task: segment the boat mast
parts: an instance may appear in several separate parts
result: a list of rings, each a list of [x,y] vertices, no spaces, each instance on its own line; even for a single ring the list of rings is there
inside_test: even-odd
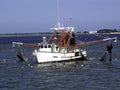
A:
[[[60,25],[60,14],[59,16],[60,12],[59,5],[59,0],[57,0],[57,9],[58,13],[57,11],[58,16],[57,14],[58,18],[57,26],[59,29]]]

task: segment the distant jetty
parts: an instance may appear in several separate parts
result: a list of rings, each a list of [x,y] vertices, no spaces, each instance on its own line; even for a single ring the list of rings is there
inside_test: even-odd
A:
[[[42,36],[40,35],[44,36],[52,34],[52,32],[38,32],[34,33],[14,33],[8,34],[10,33],[6,34],[0,34],[0,37],[4,37],[17,36]],[[100,29],[102,30],[94,31],[89,31],[79,32],[79,31],[76,33],[80,34],[120,34],[120,30],[112,29]],[[92,32],[93,33],[91,33],[91,32]],[[59,33],[58,32],[58,34],[59,34]]]
[[[50,32],[39,32],[41,33],[37,32],[39,33],[17,33],[5,34],[0,34],[0,37],[5,37],[9,36],[7,37],[14,36],[38,36],[45,35],[43,36],[53,34]]]

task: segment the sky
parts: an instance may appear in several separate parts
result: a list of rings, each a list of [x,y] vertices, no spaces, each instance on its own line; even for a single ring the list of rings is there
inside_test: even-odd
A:
[[[23,33],[42,32],[48,32],[52,30],[50,28],[54,27],[57,22],[58,15],[57,14],[58,10],[57,9],[57,0],[0,0],[0,33]],[[120,31],[120,0],[59,0],[59,10],[60,22],[65,26],[69,25],[70,26],[74,26],[77,32],[78,31],[92,31],[102,29],[119,29]],[[68,22],[68,18],[72,18],[71,22]]]

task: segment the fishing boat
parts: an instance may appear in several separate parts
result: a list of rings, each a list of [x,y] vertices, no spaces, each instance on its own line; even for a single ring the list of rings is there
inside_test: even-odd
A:
[[[33,50],[33,54],[36,58],[38,62],[38,63],[53,62],[57,62],[70,61],[81,60],[85,60],[85,59],[87,55],[86,51],[80,48],[80,46],[82,46],[96,43],[105,41],[113,39],[114,38],[108,38],[100,40],[92,41],[88,42],[84,42],[78,43],[77,41],[77,37],[75,33],[74,27],[66,26],[68,27],[61,25],[59,18],[59,6],[58,8],[58,20],[57,24],[54,28],[50,28],[53,30],[53,34],[48,38],[44,37],[43,38],[42,42],[35,44],[26,43],[18,42],[13,42],[13,47],[17,46],[18,48],[19,54],[17,55],[21,60],[25,60],[24,56],[21,50],[20,51],[20,47],[21,45],[26,46],[32,46],[36,47],[34,51]]]
[[[90,41],[88,42],[83,42],[77,43],[77,37],[74,30],[74,27],[64,27],[60,25],[60,22],[59,24],[58,22],[57,27],[51,29],[54,31],[48,39],[45,37],[44,36],[42,42],[36,44],[28,43],[17,42],[13,42],[13,46],[14,48],[17,44],[18,49],[18,53],[19,52],[17,56],[18,56],[18,58],[22,60],[26,60],[23,54],[23,53],[20,48],[21,44],[23,46],[29,46],[36,47],[34,51],[33,50],[33,54],[37,59],[38,63],[53,62],[57,62],[70,61],[81,60],[85,60],[85,59],[87,55],[86,51],[81,49],[80,46],[83,46],[97,43],[112,40],[114,39],[115,41],[117,38],[117,37],[101,39],[101,40]]]
[[[76,36],[74,31],[74,27],[64,27],[60,26],[59,22],[57,26],[58,27],[52,28],[54,31],[54,32],[50,37],[49,39],[46,39],[46,37],[43,37],[43,41],[40,43],[36,44],[32,44],[17,42],[13,42],[13,46],[17,45],[21,46],[19,45],[32,46],[36,46],[36,48],[33,53],[33,54],[37,59],[38,63],[51,62],[65,61],[78,60],[85,59],[86,55],[87,55],[85,50],[80,49],[77,45],[75,40]],[[19,55],[19,57],[24,57],[21,55]]]
[[[87,55],[85,50],[83,50],[79,49],[76,45],[74,31],[74,27],[63,27],[57,26],[59,27],[53,28],[54,30],[53,36],[50,37],[48,41],[47,41],[45,37],[43,37],[43,42],[40,43],[38,49],[34,49],[36,50],[32,53],[36,56],[39,63],[44,62],[51,62],[62,61],[66,61],[80,59],[85,59],[86,55]],[[49,42],[52,40],[52,41],[50,44]],[[60,35],[58,35],[59,33],[60,30]]]

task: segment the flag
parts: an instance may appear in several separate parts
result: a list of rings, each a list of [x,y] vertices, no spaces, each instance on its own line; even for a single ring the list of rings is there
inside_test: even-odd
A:
[[[68,22],[72,22],[72,18],[68,18],[67,22],[68,20]]]

